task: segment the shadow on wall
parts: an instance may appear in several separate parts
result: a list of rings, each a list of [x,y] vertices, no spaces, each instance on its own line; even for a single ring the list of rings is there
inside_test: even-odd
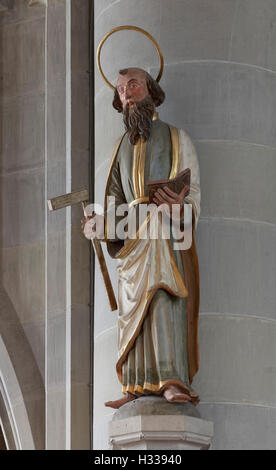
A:
[[[45,437],[44,433],[45,425],[45,396],[43,382],[30,346],[18,318],[14,308],[7,294],[2,285],[0,285],[0,417],[5,435],[11,449],[14,448],[29,449],[33,448],[38,449],[45,449]],[[14,421],[10,422],[13,416]],[[7,409],[8,405],[11,409]]]

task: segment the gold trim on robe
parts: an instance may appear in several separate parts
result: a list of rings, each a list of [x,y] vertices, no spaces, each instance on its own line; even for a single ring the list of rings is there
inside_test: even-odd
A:
[[[145,197],[138,198],[134,200],[130,203],[128,204],[129,208],[134,207],[136,205],[144,203],[148,203],[149,201],[149,197],[145,196]]]
[[[161,381],[157,384],[152,384],[148,382],[144,382],[143,387],[137,384],[134,386],[123,386],[122,391],[124,394],[129,393],[133,395],[143,395],[147,393],[149,394],[153,392],[161,396],[166,386],[166,388],[170,385],[178,385],[180,389],[182,389],[184,393],[188,394],[191,397],[192,401],[195,405],[199,403],[199,398],[196,392],[185,386],[181,381],[177,380],[169,379],[171,380]]]
[[[144,171],[145,165],[146,147],[146,143],[140,137],[138,141],[134,147],[133,162],[133,182],[135,195],[136,199],[144,197]]]
[[[169,126],[171,136],[172,146],[172,163],[171,172],[169,178],[170,179],[172,179],[176,177],[179,172],[179,134],[178,129],[174,128],[173,126]]]

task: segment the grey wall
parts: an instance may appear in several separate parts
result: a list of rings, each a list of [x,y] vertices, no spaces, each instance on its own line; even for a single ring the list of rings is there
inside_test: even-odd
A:
[[[26,2],[19,1],[14,9],[1,11],[0,16],[0,108],[1,118],[0,131],[1,237],[1,296],[0,333],[11,358],[18,379],[21,384],[24,401],[16,394],[13,404],[15,409],[26,406],[33,431],[33,435],[37,449],[45,446],[45,396],[43,384],[44,380],[45,352],[45,281],[44,206],[44,176],[45,172],[44,155],[44,125],[45,103],[44,62],[45,12],[44,8],[29,9]],[[5,373],[4,379],[8,388],[10,382]],[[1,364],[1,374],[5,365]],[[36,424],[40,421],[42,426]]]
[[[88,185],[89,175],[89,42],[89,0],[55,0],[43,1],[15,0],[4,4],[13,7],[0,9],[0,158],[0,237],[1,284],[0,293],[0,336],[11,360],[10,375],[14,371],[18,380],[18,395],[0,358],[0,374],[3,378],[14,410],[26,411],[36,448],[59,449],[89,449],[90,443],[90,246],[80,232],[81,208],[64,209],[54,215],[48,212],[47,199]],[[16,419],[16,427],[25,429]],[[0,422],[4,416],[0,409]]]
[[[47,389],[46,445],[48,449],[88,449],[90,445],[90,277],[90,244],[82,235],[80,229],[80,221],[83,216],[81,207],[72,207],[50,214],[46,208],[45,234],[46,254],[46,275],[47,303],[46,308],[47,336],[46,353]],[[49,0],[47,10],[47,33],[46,40],[47,62],[46,81],[47,85],[46,144],[47,157],[45,178],[46,182],[46,199],[88,186],[89,176],[89,76],[87,72],[89,68],[89,0]]]
[[[96,45],[111,28],[123,24],[133,24],[148,30],[159,42],[165,58],[165,72],[161,83],[168,97],[160,112],[160,118],[189,132],[197,148],[201,171],[202,197],[202,212],[197,234],[201,279],[200,332],[200,369],[193,386],[200,393],[201,401],[199,407],[202,417],[215,422],[214,449],[275,449],[276,415],[276,375],[275,362],[276,304],[275,300],[276,280],[275,244],[276,240],[276,203],[275,192],[276,158],[275,116],[276,92],[276,5],[274,0],[141,0],[95,0]],[[121,392],[113,369],[116,358],[116,318],[109,311],[99,277],[96,292],[96,355],[95,374],[96,402],[95,425],[97,432],[96,447],[101,448],[107,443],[107,424],[111,417],[110,412],[103,407],[103,400],[119,397]],[[112,93],[105,85],[98,74],[96,78],[96,146],[97,194],[99,203],[103,198],[103,189],[113,145],[122,130],[120,119],[111,106]],[[115,79],[117,70],[125,66],[137,65],[148,69],[153,75],[157,74],[158,62],[150,45],[134,33],[124,32],[106,44],[103,55],[104,69],[110,79]],[[114,285],[116,281],[114,265],[110,263]]]

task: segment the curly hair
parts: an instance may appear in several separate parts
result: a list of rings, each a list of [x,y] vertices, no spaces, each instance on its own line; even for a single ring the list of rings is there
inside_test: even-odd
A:
[[[145,71],[141,69],[135,69],[142,71],[145,75],[148,91],[156,107],[160,106],[165,100],[165,93],[157,82]],[[113,107],[120,113],[124,112],[123,111],[123,106],[120,99],[117,89],[115,89],[113,103]],[[119,71],[120,76],[121,75],[126,75],[130,69],[123,69]]]

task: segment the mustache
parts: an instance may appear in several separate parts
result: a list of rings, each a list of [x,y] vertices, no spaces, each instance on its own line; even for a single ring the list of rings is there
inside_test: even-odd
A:
[[[146,142],[149,138],[150,134],[152,125],[152,120],[154,113],[154,104],[152,98],[149,96],[138,102],[137,102],[130,108],[128,104],[124,106],[123,111],[123,119],[125,126],[125,128],[128,133],[129,139],[132,145],[135,145],[140,137]]]

